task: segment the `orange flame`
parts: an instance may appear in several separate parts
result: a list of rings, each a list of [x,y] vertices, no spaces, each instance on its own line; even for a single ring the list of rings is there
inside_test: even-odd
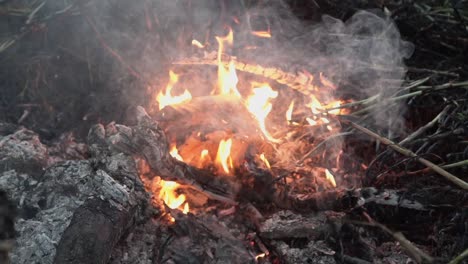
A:
[[[199,161],[198,162],[198,167],[201,168],[205,166],[205,165],[211,161],[209,154],[209,151],[207,149],[203,149],[201,152]]]
[[[313,114],[319,114],[323,108],[322,105],[318,99],[313,95],[310,96],[311,101],[308,105],[307,103],[307,107],[310,107],[312,111]]]
[[[262,253],[258,254],[255,258],[256,262],[257,261],[261,258],[263,258],[267,256],[267,254],[265,253]]]
[[[263,152],[260,156],[260,158],[264,163],[268,169],[271,169],[270,163],[269,162],[265,156]]]
[[[321,71],[319,75],[321,83],[326,86],[326,87],[331,89],[336,90],[336,86],[329,80],[324,76],[322,72]]]
[[[294,106],[294,99],[290,104],[287,111],[286,112],[286,119],[289,125],[289,123],[290,123],[292,119],[292,115]]]
[[[193,39],[191,43],[192,45],[198,48],[203,49],[205,46],[198,41],[199,40]]]
[[[163,109],[164,107],[190,101],[192,97],[191,93],[187,90],[185,90],[183,94],[178,96],[172,96],[171,93],[173,87],[178,81],[178,75],[171,71],[169,73],[170,79],[168,84],[167,84],[165,93],[164,94],[161,90],[158,94],[156,99],[159,104],[159,110]]]
[[[170,155],[176,159],[180,161],[184,161],[183,159],[178,152],[178,148],[177,150],[176,146],[173,146],[171,150],[170,151]]]
[[[266,138],[271,141],[276,143],[280,142],[280,140],[273,138],[266,128],[265,121],[266,118],[272,109],[272,105],[269,100],[278,96],[278,92],[273,90],[268,84],[265,84],[260,87],[253,89],[253,94],[248,98],[246,102],[248,110],[252,113],[259,123],[260,129],[263,133]]]
[[[326,105],[326,107],[325,107],[328,113],[335,115],[337,115],[342,114],[342,113],[341,109],[337,108],[340,107],[344,102],[345,101],[338,100],[336,101],[334,101]],[[332,110],[327,110],[330,109]]]
[[[225,45],[232,45],[233,41],[233,33],[231,29],[226,37],[216,37],[218,44],[218,52],[217,56],[218,68],[218,86],[219,94],[226,95],[234,95],[239,98],[242,97],[237,89],[238,78],[236,74],[235,66],[235,62],[231,59],[227,68],[224,65],[222,61],[222,56],[225,49]]]
[[[232,159],[230,155],[232,144],[232,139],[227,139],[229,140],[221,140],[219,144],[216,160],[217,165],[221,166],[221,167],[224,172],[224,173],[228,174],[230,173],[230,169],[234,168],[233,167]]]
[[[160,183],[161,189],[159,193],[159,198],[162,199],[167,206],[172,209],[177,209],[181,210],[185,214],[189,212],[189,207],[188,203],[185,202],[186,198],[184,194],[178,195],[176,192],[180,185],[177,183],[173,181],[167,181],[161,180]]]
[[[325,175],[327,180],[331,183],[333,187],[336,187],[336,182],[334,177],[332,173],[327,169],[325,169]]]
[[[313,126],[317,125],[317,122],[314,120],[308,117],[307,116],[306,120],[309,124],[309,125]]]
[[[329,119],[328,119],[324,117],[320,118],[320,120],[325,124],[329,124],[330,123]]]
[[[251,34],[258,37],[265,38],[271,38],[271,36],[272,36],[270,31],[252,31]]]

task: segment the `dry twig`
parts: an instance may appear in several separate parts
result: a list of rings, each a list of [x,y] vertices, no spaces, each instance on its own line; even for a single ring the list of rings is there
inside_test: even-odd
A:
[[[418,161],[447,179],[464,190],[468,190],[468,183],[467,183],[439,166],[425,159],[420,157],[416,154],[410,150],[402,147],[394,142],[386,138],[379,135],[372,131],[353,122],[349,122],[351,126],[368,135],[372,137],[386,145],[387,145],[394,150],[406,156],[414,158]]]

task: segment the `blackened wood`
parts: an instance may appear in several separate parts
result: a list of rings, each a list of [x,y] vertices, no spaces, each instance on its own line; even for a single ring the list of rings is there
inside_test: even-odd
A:
[[[138,123],[136,126],[128,127],[120,125],[111,125],[106,128],[106,132],[107,140],[111,146],[123,152],[140,156],[146,160],[155,176],[159,176],[163,179],[177,182],[191,187],[205,193],[211,198],[235,205],[234,197],[237,192],[238,187],[236,183],[227,177],[218,176],[206,171],[191,166],[172,157],[169,152],[169,144],[165,134],[157,122],[151,119],[142,107],[137,107],[136,111],[136,115]]]
[[[73,264],[92,263],[100,264],[105,263],[109,260],[113,248],[130,223],[135,213],[131,210],[127,210],[112,204],[108,201],[104,201],[98,198],[90,198],[80,207],[76,211],[69,225],[62,236],[58,245],[54,263],[60,264],[67,263]]]

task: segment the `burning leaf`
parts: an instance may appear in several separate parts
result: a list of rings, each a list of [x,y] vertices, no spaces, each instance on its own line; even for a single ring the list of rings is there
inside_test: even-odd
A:
[[[224,173],[229,174],[231,169],[233,168],[232,159],[230,155],[232,144],[232,139],[227,139],[229,140],[221,140],[219,144],[216,160],[217,165],[221,167],[224,172]]]
[[[268,84],[265,84],[260,87],[253,89],[253,93],[247,100],[246,105],[247,103],[247,108],[254,116],[257,120],[259,124],[260,128],[264,135],[269,141],[277,143],[281,141],[280,140],[273,138],[267,130],[265,124],[265,120],[272,108],[272,105],[269,100],[278,96],[278,92],[273,90]]]
[[[156,99],[159,105],[159,110],[160,110],[169,105],[173,105],[182,103],[190,101],[192,97],[191,93],[187,90],[185,90],[183,94],[178,96],[172,96],[171,93],[173,87],[178,81],[178,75],[171,71],[169,73],[170,79],[168,84],[167,84],[165,92],[160,91]]]
[[[325,175],[327,180],[331,183],[333,187],[336,187],[336,182],[334,177],[332,173],[327,169],[325,169]]]

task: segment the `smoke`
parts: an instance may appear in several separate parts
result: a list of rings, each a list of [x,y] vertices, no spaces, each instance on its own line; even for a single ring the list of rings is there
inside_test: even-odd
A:
[[[339,87],[337,94],[329,94],[329,100],[335,96],[344,96],[356,100],[363,99],[380,94],[379,100],[383,100],[396,92],[403,82],[406,71],[404,60],[410,57],[414,48],[412,44],[403,40],[394,22],[385,14],[377,10],[367,11],[358,11],[345,22],[327,15],[323,16],[321,22],[313,24],[306,24],[295,17],[286,4],[281,1],[267,1],[264,6],[248,11],[245,16],[246,24],[250,26],[240,34],[240,43],[252,41],[252,37],[248,31],[254,30],[251,26],[256,21],[265,24],[272,34],[272,38],[260,42],[260,47],[253,51],[240,51],[238,57],[254,61],[259,64],[280,67],[291,72],[306,70],[317,76],[321,71]],[[405,110],[403,105],[395,107],[396,111],[385,111],[378,109],[372,113],[377,126],[383,129],[393,129],[395,133],[402,128],[402,114]]]
[[[40,97],[40,105],[60,112],[61,118],[52,122],[50,117],[42,122],[66,129],[75,126],[77,120],[85,120],[89,122],[119,120],[129,105],[154,105],[153,91],[165,86],[172,61],[194,55],[197,49],[190,45],[192,39],[196,39],[207,45],[208,52],[216,50],[215,36],[224,36],[230,26],[234,31],[234,47],[230,52],[242,61],[280,68],[289,72],[308,71],[315,75],[322,72],[338,86],[338,93],[357,100],[380,93],[383,99],[401,85],[405,72],[404,59],[412,53],[412,47],[409,43],[402,41],[397,28],[389,18],[376,12],[360,11],[345,22],[325,15],[320,23],[303,22],[295,16],[285,1],[226,1],[210,0],[190,1],[138,0],[134,1],[114,0],[88,0],[84,1],[47,1],[35,15],[35,21],[43,21],[44,28],[31,32],[27,41],[20,41],[5,54],[5,78],[18,78],[18,92],[11,92],[12,97],[24,90],[26,94],[24,101],[7,100],[16,103],[36,103]],[[399,112],[375,112],[374,118],[380,126],[389,127],[388,120],[401,121]],[[260,38],[251,34],[252,31],[271,31],[272,38]]]
[[[207,51],[214,51],[218,47],[214,37],[227,35],[228,27],[234,30],[234,47],[228,52],[236,56],[240,61],[279,68],[293,73],[305,70],[317,76],[321,72],[338,87],[337,94],[330,94],[321,99],[326,101],[336,96],[359,100],[379,94],[382,100],[395,93],[404,79],[406,69],[403,61],[413,53],[413,45],[402,40],[398,28],[386,14],[377,10],[367,11],[359,11],[345,22],[327,15],[323,15],[321,22],[315,23],[298,19],[285,1],[262,1],[249,7],[245,1],[158,1],[142,0],[144,8],[153,7],[139,12],[140,27],[149,27],[143,23],[144,17],[152,17],[158,23],[153,23],[153,32],[158,34],[152,35],[145,32],[146,37],[142,38],[136,30],[112,30],[123,40],[122,35],[131,32],[134,36],[127,36],[128,40],[139,47],[131,47],[125,50],[126,56],[150,79],[162,71],[165,77],[172,61],[189,57],[195,55],[196,49],[190,45],[192,38],[208,44]],[[378,109],[372,113],[376,125],[383,129],[401,129],[404,105],[397,107],[398,111],[384,111]],[[253,35],[251,31],[270,31],[272,38],[260,38]],[[131,4],[138,6],[139,1]],[[192,91],[198,89],[191,86]]]

